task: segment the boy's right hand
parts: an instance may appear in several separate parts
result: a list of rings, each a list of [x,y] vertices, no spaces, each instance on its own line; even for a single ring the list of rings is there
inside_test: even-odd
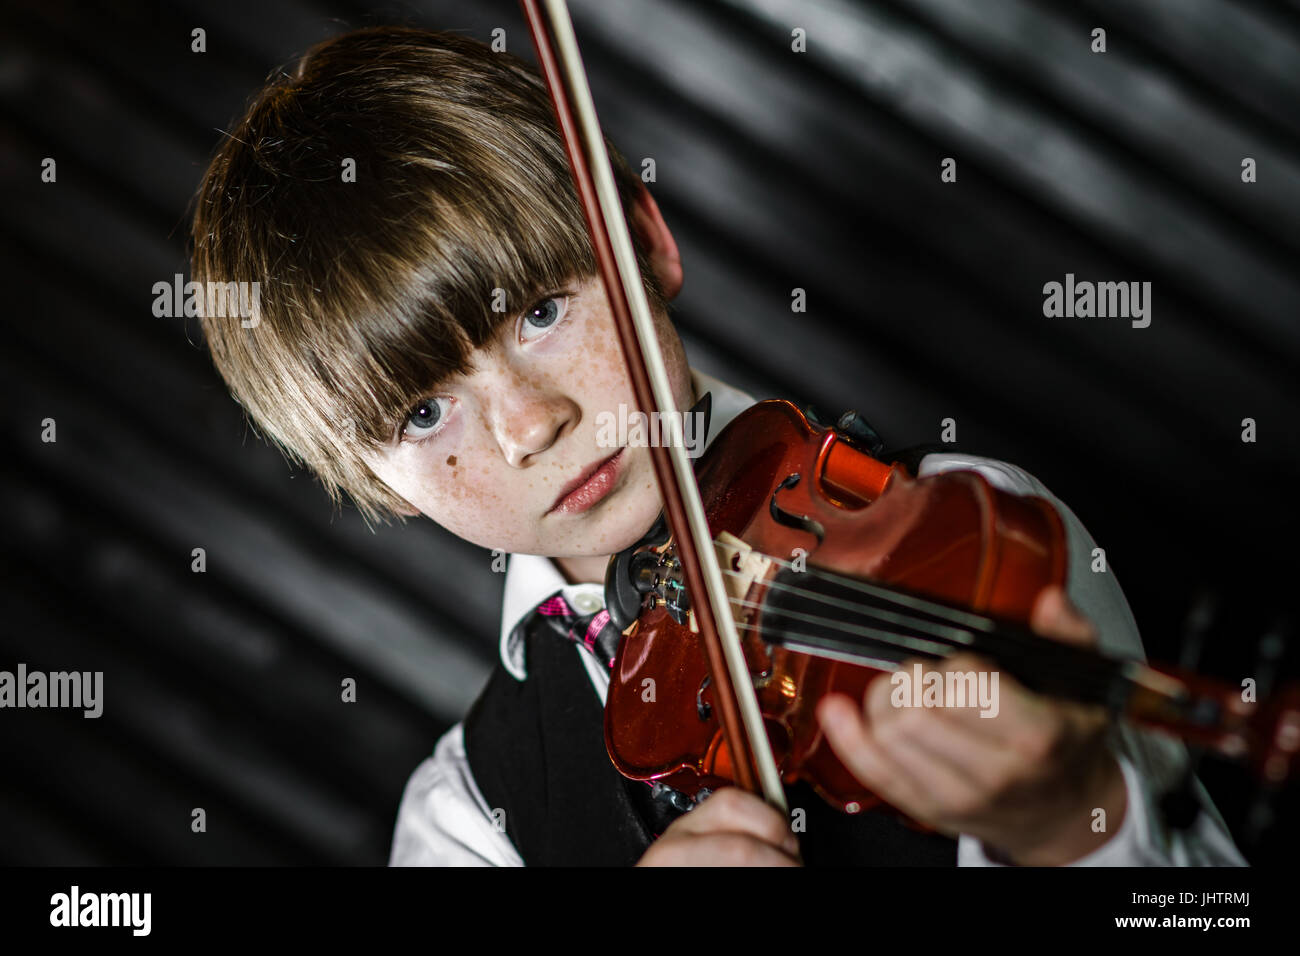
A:
[[[671,824],[643,855],[637,866],[802,866],[797,839],[782,814],[756,796],[733,786],[721,788]]]

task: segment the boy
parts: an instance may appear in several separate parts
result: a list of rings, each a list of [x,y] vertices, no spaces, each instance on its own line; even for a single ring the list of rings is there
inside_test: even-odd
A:
[[[262,282],[257,322],[205,317],[203,328],[217,368],[254,423],[318,476],[336,503],[348,492],[367,519],[425,515],[470,542],[509,553],[500,663],[467,719],[446,734],[406,787],[394,835],[392,864],[707,863],[1189,864],[1243,862],[1202,790],[1202,812],[1185,832],[1166,826],[1156,798],[1179,777],[1180,746],[1108,724],[1096,710],[1039,698],[1004,679],[998,717],[982,720],[975,709],[891,708],[888,680],[875,680],[863,702],[829,697],[818,711],[830,744],[862,782],[938,834],[903,826],[886,814],[836,814],[805,787],[790,798],[806,815],[797,838],[788,821],[757,798],[725,787],[690,810],[679,794],[622,780],[604,755],[601,722],[610,647],[568,645],[599,612],[606,559],[641,538],[661,510],[647,448],[603,449],[596,440],[597,416],[634,402],[544,86],[525,63],[459,36],[382,27],[344,35],[310,50],[293,69],[274,76],[218,150],[199,193],[194,225],[194,280]],[[1075,516],[1023,470],[986,459],[943,453],[915,461],[919,474],[974,467],[1000,488],[1053,499],[1070,529],[1072,602],[1057,588],[1041,595],[1032,624],[1043,635],[1140,657],[1136,626],[1113,576],[1087,573],[1092,541]],[[711,438],[752,399],[691,369],[665,307],[683,283],[677,247],[650,194],[615,153],[616,171],[679,408],[712,396]],[[988,663],[961,654],[929,666],[938,671],[988,670]]]

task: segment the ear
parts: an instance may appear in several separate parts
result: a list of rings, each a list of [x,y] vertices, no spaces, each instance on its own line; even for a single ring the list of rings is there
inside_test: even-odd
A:
[[[638,181],[638,187],[635,198],[631,226],[647,252],[650,264],[657,276],[666,298],[673,299],[678,295],[683,283],[683,272],[678,247],[662,216],[656,203],[643,182]]]

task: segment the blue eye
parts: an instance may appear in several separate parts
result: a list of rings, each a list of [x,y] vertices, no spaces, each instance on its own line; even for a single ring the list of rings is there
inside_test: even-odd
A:
[[[561,295],[548,298],[537,303],[523,314],[519,338],[526,341],[538,338],[561,320],[567,312],[568,295]]]
[[[417,403],[410,411],[406,417],[401,435],[419,439],[435,433],[439,430],[442,422],[446,415],[442,403],[450,401],[445,398],[426,398]]]

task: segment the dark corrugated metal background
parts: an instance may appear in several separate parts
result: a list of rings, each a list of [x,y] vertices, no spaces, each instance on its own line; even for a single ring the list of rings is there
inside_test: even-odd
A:
[[[1007,459],[1033,472],[1075,509],[1107,551],[1155,657],[1176,658],[1189,608],[1212,598],[1220,609],[1201,666],[1234,680],[1257,673],[1255,639],[1292,600],[1300,398],[1300,3],[1202,0],[883,0],[876,2],[574,0],[575,18],[604,124],[634,165],[656,159],[655,195],[682,249],[687,283],[676,313],[694,365],[753,392],[863,411],[896,446],[938,440],[940,419],[957,419],[958,450]],[[501,583],[485,554],[425,522],[371,533],[351,509],[333,522],[321,490],[248,434],[189,323],[152,317],[152,284],[184,272],[185,208],[219,135],[271,67],[346,27],[402,21],[488,38],[504,26],[509,49],[533,59],[522,17],[508,1],[399,5],[264,0],[254,3],[4,3],[0,54],[0,248],[7,302],[0,382],[6,465],[0,478],[4,613],[0,668],[104,670],[106,711],[98,721],[59,711],[0,711],[0,860],[11,863],[383,863],[404,778],[473,699],[494,658]],[[1041,286],[1070,272],[1082,279],[1152,281],[1153,325],[1140,331],[1119,320],[1043,318]],[[1202,774],[1240,834],[1244,775],[1215,763]],[[1279,824],[1252,860],[1280,859],[1297,844],[1295,823]],[[941,158],[958,159],[958,183],[939,182]],[[358,679],[358,703],[339,703],[342,678]],[[58,184],[39,182],[44,156],[58,159]],[[208,834],[190,833],[191,808],[206,808]],[[1107,28],[1109,52],[1089,52],[1089,32]],[[190,29],[207,29],[207,53],[190,53]],[[790,312],[791,288],[807,289],[808,312]],[[1240,442],[1242,418],[1258,421],[1258,443]],[[1241,183],[1244,156],[1258,160],[1258,183]],[[791,28],[807,30],[807,53],[791,52]],[[207,573],[190,572],[194,547],[207,549]],[[57,443],[39,440],[44,418],[57,420]]]

